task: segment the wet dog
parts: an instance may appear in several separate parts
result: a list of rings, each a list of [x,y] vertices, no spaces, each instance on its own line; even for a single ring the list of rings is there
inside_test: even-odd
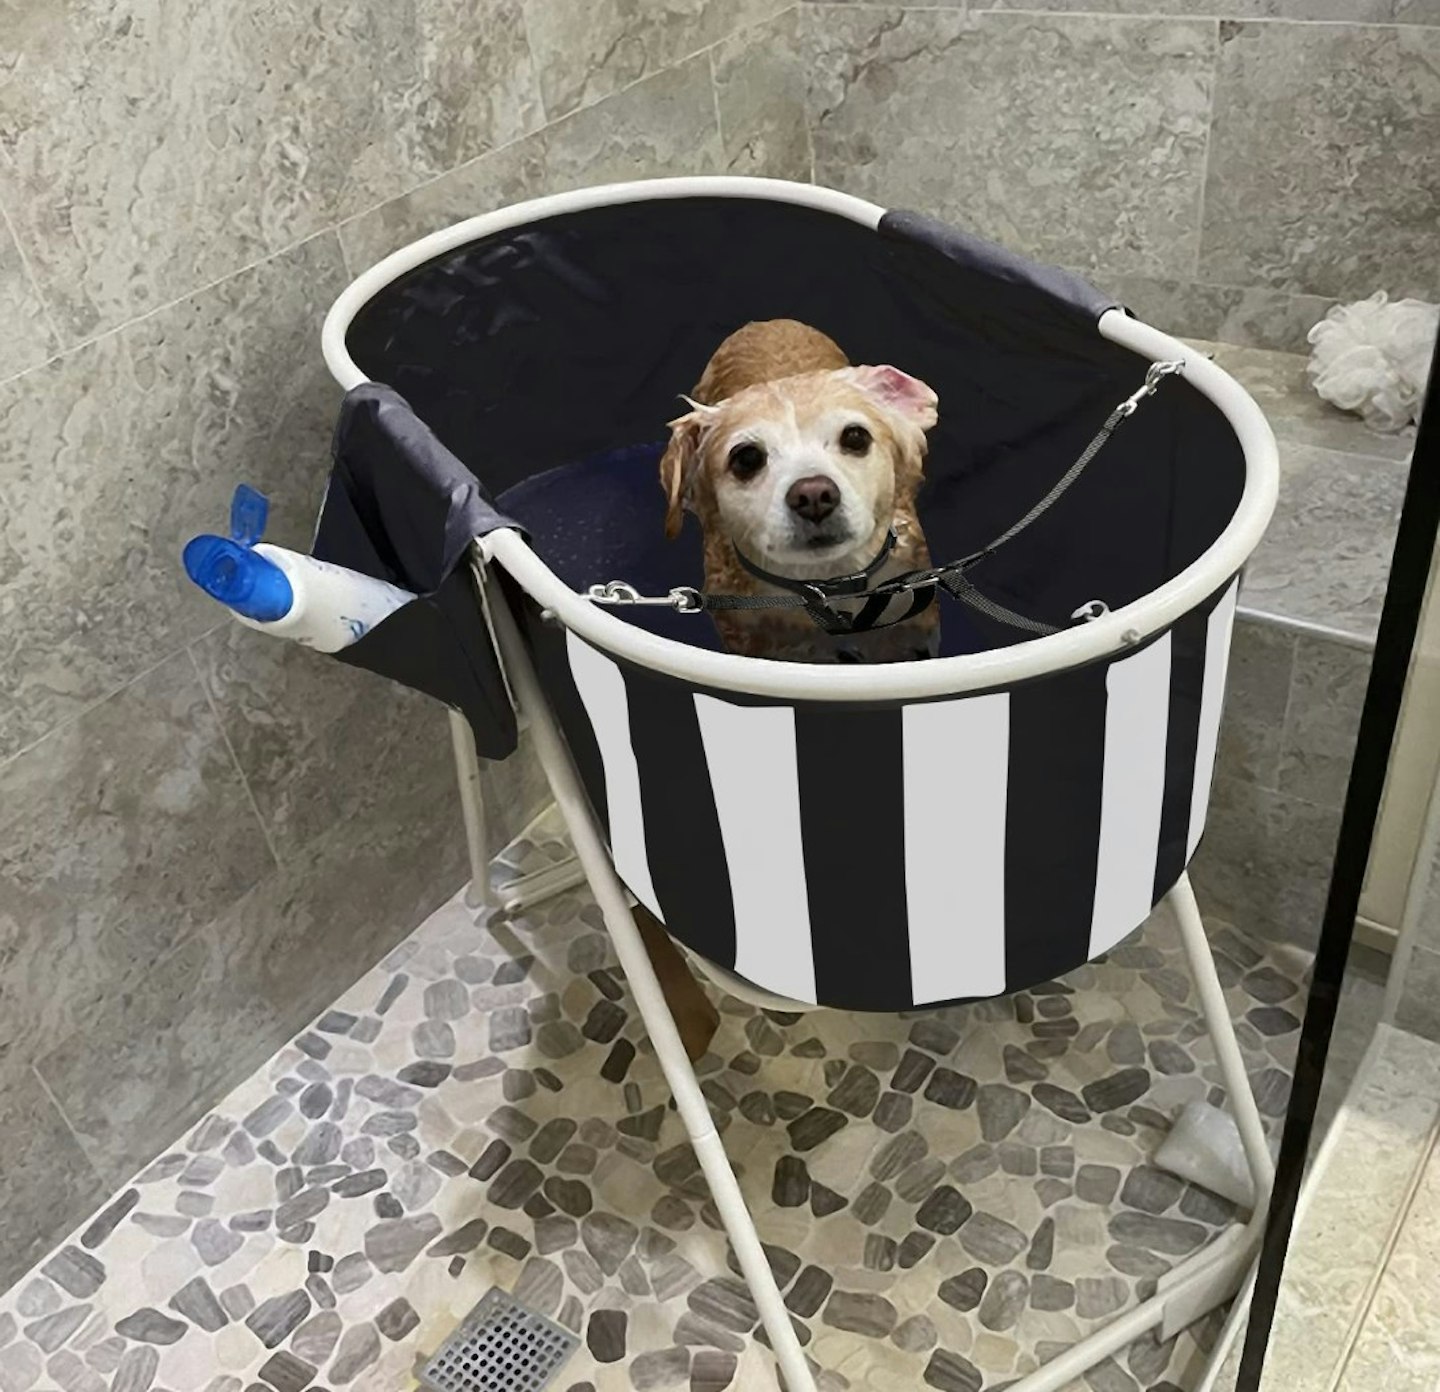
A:
[[[667,499],[666,535],[678,536],[686,509],[696,514],[703,530],[706,590],[726,594],[782,594],[785,589],[755,574],[756,570],[794,581],[826,579],[862,571],[883,557],[867,577],[871,585],[931,564],[915,507],[926,451],[926,433],[937,421],[937,396],[926,384],[892,366],[852,366],[840,348],[822,332],[794,320],[750,323],[724,340],[688,399],[691,410],[670,423],[671,438],[659,468]],[[726,648],[740,654],[794,661],[897,661],[933,656],[938,647],[938,617],[934,607],[895,625],[849,635],[827,635],[803,609],[715,612],[714,618]],[[835,600],[835,608],[855,612],[860,602]],[[908,599],[890,601],[903,613]]]

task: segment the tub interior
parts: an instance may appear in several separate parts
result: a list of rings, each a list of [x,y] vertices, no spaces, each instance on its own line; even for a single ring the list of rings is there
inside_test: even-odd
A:
[[[1067,293],[1065,279],[1013,257],[935,243],[913,222],[885,220],[878,231],[835,214],[769,200],[703,197],[626,203],[572,212],[493,233],[422,264],[379,292],[353,319],[346,344],[362,372],[395,388],[530,533],[539,554],[573,587],[619,578],[651,591],[701,583],[700,538],[693,517],[678,542],[666,542],[656,466],[667,428],[719,341],[750,319],[796,317],[831,335],[855,363],[891,363],[929,382],[940,398],[918,510],[936,562],[980,548],[1025,513],[1067,469],[1116,403],[1139,385],[1147,363],[1098,334],[1095,292]],[[1193,562],[1215,541],[1236,509],[1244,484],[1244,456],[1224,416],[1192,387],[1169,381],[1119,432],[1060,504],[972,575],[987,594],[1033,617],[1063,626],[1077,605],[1094,598],[1116,608],[1151,591]],[[942,650],[947,655],[1021,642],[1027,636],[944,599]],[[696,646],[719,646],[709,621],[660,611],[621,611],[623,619]]]

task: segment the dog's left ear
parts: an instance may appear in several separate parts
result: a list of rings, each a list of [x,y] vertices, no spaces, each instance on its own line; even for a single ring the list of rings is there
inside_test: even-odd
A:
[[[924,431],[937,424],[938,395],[924,382],[890,365],[855,367],[841,370],[840,375],[847,378],[883,406],[899,414]]]
[[[664,531],[671,541],[679,535],[683,521],[683,513],[689,490],[699,459],[699,446],[706,415],[715,410],[684,398],[692,408],[690,412],[670,422],[671,438],[660,462],[660,477],[667,499]]]

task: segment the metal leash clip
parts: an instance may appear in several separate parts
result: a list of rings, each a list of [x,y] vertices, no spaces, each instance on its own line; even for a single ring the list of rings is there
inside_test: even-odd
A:
[[[1116,415],[1121,418],[1126,418],[1133,414],[1143,400],[1154,394],[1165,377],[1181,373],[1185,366],[1184,360],[1171,360],[1153,362],[1147,370],[1143,385],[1117,407]]]
[[[623,581],[613,580],[603,584],[593,584],[586,592],[586,598],[600,605],[625,606],[668,607],[682,613],[699,612],[704,606],[700,592],[692,587],[684,586],[673,588],[666,596],[642,596],[633,585]]]

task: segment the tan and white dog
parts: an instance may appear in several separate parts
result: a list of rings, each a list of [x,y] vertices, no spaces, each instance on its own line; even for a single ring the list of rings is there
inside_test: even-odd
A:
[[[740,563],[738,551],[760,570],[795,581],[823,579],[859,572],[884,553],[889,531],[895,531],[895,547],[868,579],[870,585],[931,564],[915,507],[926,451],[926,433],[937,421],[937,396],[926,384],[891,366],[853,366],[828,336],[794,320],[749,323],[722,342],[693,391],[690,411],[670,424],[672,436],[659,468],[667,498],[666,535],[678,536],[686,509],[696,514],[704,533],[705,589],[716,594],[783,594]],[[828,635],[801,609],[714,613],[723,642],[734,653],[796,661],[899,661],[934,655],[938,644],[938,615],[934,607],[893,626],[845,636]],[[836,600],[834,606],[854,612],[859,602]]]

